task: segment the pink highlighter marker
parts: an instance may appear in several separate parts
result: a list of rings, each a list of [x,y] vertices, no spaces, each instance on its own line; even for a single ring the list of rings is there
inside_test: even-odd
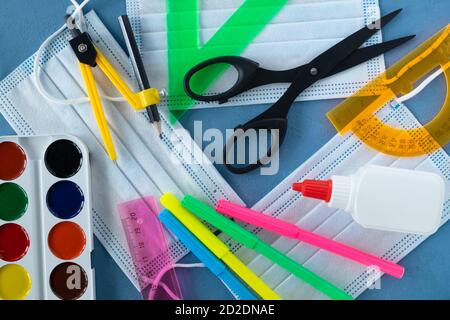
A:
[[[261,213],[235,204],[225,200],[220,200],[216,207],[216,211],[228,216],[283,236],[305,242],[309,244],[367,266],[377,266],[383,272],[397,278],[402,278],[404,273],[404,267],[389,261],[377,257],[352,247],[316,234],[306,230],[302,229],[295,225],[266,215]]]

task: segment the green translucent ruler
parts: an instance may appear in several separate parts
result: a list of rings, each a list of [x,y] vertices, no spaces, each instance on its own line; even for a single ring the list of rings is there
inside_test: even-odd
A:
[[[171,113],[171,123],[175,122],[188,110],[193,107],[196,102],[186,95],[183,86],[184,76],[189,69],[201,62],[214,57],[228,55],[241,55],[246,48],[264,28],[281,10],[288,0],[246,0],[213,36],[207,43],[202,44],[200,37],[199,14],[200,16],[199,0],[167,0],[167,33],[169,76],[169,95],[168,102]],[[191,85],[195,92],[204,93],[225,72],[228,66],[218,65],[213,68],[209,68],[207,73],[202,74],[192,79]]]

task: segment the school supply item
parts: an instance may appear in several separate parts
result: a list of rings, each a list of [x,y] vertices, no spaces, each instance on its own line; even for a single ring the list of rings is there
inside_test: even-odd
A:
[[[283,268],[317,290],[323,293],[332,299],[343,300],[352,300],[352,297],[329,282],[299,264],[276,249],[260,239],[255,235],[230,220],[219,214],[213,209],[207,205],[190,196],[185,196],[181,202],[182,206],[198,217],[204,220],[223,232],[239,243],[252,250],[254,250]]]
[[[160,222],[156,215],[161,211],[155,197],[149,196],[144,198],[126,202],[118,205],[118,210],[127,241],[130,254],[132,258],[142,297],[147,300],[157,299],[158,300],[181,299],[182,295],[178,280],[175,272],[173,269],[174,263],[170,255],[167,238]],[[159,265],[154,265],[150,263],[157,258],[161,261]]]
[[[298,95],[313,84],[322,79],[351,68],[393,49],[415,37],[410,36],[367,47],[360,49],[361,45],[364,43],[399,14],[402,10],[400,9],[385,16],[351,35],[315,58],[309,63],[286,71],[274,71],[261,68],[258,63],[242,57],[230,56],[217,57],[203,62],[193,67],[185,76],[184,84],[187,94],[194,99],[207,102],[212,101],[226,102],[230,98],[252,88],[271,83],[288,82],[292,84],[281,98],[267,110],[248,122],[235,128],[235,132],[229,139],[224,148],[224,164],[231,172],[239,174],[247,173],[262,166],[283,143],[287,132],[288,124],[288,113],[293,103]],[[198,72],[204,74],[206,70],[217,65],[229,65],[234,67],[238,73],[237,81],[229,88],[218,94],[205,95],[201,92],[194,92],[191,86],[191,80]],[[234,159],[229,159],[229,154],[235,154],[234,149],[240,137],[245,137],[248,131],[262,129],[269,131],[277,130],[278,142],[271,141],[266,150],[260,150],[258,160],[253,163],[240,164]]]
[[[86,300],[95,298],[94,272],[91,265],[91,253],[93,249],[93,238],[90,213],[91,199],[89,156],[87,148],[77,137],[63,135],[18,137],[0,137],[0,300]]]
[[[119,153],[127,156],[126,161],[118,159],[116,167],[104,154],[96,126],[89,108],[84,108],[81,101],[65,108],[36,94],[33,69],[34,57],[30,57],[0,84],[0,110],[13,129],[21,135],[67,132],[82,137],[91,151],[94,199],[92,213],[95,232],[102,243],[127,276],[136,284],[133,266],[120,220],[115,212],[117,203],[140,197],[140,194],[158,194],[155,184],[166,190],[180,189],[178,195],[192,191],[196,197],[212,203],[221,198],[227,198],[233,202],[242,203],[209,163],[184,165],[182,154],[189,158],[194,151],[184,146],[197,146],[187,140],[180,144],[178,139],[181,126],[175,125],[174,130],[163,121],[163,136],[173,136],[173,140],[164,139],[157,147],[148,143],[148,124],[144,118],[135,114],[127,105],[116,102],[105,102],[105,112],[109,112],[122,138]],[[354,223],[349,215],[330,210],[325,204],[316,208],[308,202],[309,207],[299,206],[301,197],[291,191],[292,183],[306,179],[324,179],[333,174],[347,175],[352,173],[369,161],[383,165],[414,168],[424,171],[433,171],[444,177],[447,185],[448,155],[441,150],[428,157],[400,160],[396,158],[380,156],[374,151],[366,147],[352,134],[343,137],[337,136],[333,139],[272,192],[255,205],[253,209],[302,225],[306,228],[393,261],[398,261],[423,241],[425,237],[365,230]],[[278,241],[283,252],[303,263],[311,256],[306,266],[349,291],[355,297],[365,290],[370,277],[366,269],[318,250],[310,249],[291,241]],[[78,67],[66,40],[69,36],[66,32],[52,40],[45,51],[45,59],[41,59],[44,85],[61,99],[85,96]],[[319,293],[304,286],[295,278],[289,278],[289,274],[270,267],[270,263],[256,259],[256,255],[236,246],[232,250],[262,276],[271,287],[275,287],[286,298],[323,298]],[[130,84],[132,69],[127,66],[128,59],[95,14],[91,12],[86,18],[87,28],[97,45]],[[404,105],[394,110],[388,108],[380,111],[379,116],[390,125],[404,128],[420,125]],[[176,262],[186,253],[186,248],[173,241],[169,246]],[[103,92],[111,95],[115,94],[107,82],[99,82]],[[263,231],[258,231],[260,236],[273,242],[278,237],[272,237]],[[447,193],[442,223],[448,220]],[[172,166],[171,156],[180,160],[179,166]],[[161,109],[162,117],[167,120],[167,113]],[[152,171],[152,181],[147,173]],[[119,182],[110,185],[111,180]],[[159,162],[159,170],[154,169]]]
[[[282,0],[235,0],[231,1],[213,0],[187,0],[183,1],[171,0],[127,0],[127,11],[139,43],[145,66],[154,76],[154,86],[168,89],[168,96],[160,105],[171,109],[177,120],[188,108],[221,107],[274,103],[288,88],[288,84],[278,83],[256,88],[235,97],[225,104],[195,102],[185,94],[182,84],[184,75],[192,67],[202,61],[221,55],[239,55],[258,62],[270,69],[277,70],[294,67],[307,63],[326,49],[334,45],[347,35],[369,23],[380,18],[380,11],[378,0],[340,0],[332,1]],[[349,92],[354,92],[384,71],[384,59],[380,56],[351,70],[323,80],[307,89],[296,100],[313,100],[348,97]],[[214,73],[214,77],[221,76],[219,81],[214,81],[203,84],[211,92],[215,92],[222,81],[229,82],[235,80],[235,73],[228,69],[222,74]],[[367,44],[374,44],[382,42],[382,33],[377,33]]]
[[[372,165],[361,168],[355,174],[348,176],[332,176],[330,180],[306,180],[302,182],[293,184],[293,189],[300,192],[306,197],[323,200],[332,208],[341,209],[351,214],[354,220],[364,227],[374,229],[407,233],[429,235],[437,231],[441,220],[445,190],[445,184],[441,177],[433,173],[386,167]]]
[[[380,258],[339,242],[301,228],[296,225],[273,217],[238,205],[225,200],[219,200],[216,206],[217,211],[231,218],[239,220],[248,223],[253,226],[262,228],[268,231],[309,244],[316,247],[327,251],[362,264],[368,267],[375,267],[379,268],[381,272],[388,274],[397,278],[402,278],[405,270],[402,266]]]
[[[111,161],[104,151],[102,141],[85,92],[77,61],[67,40],[71,35],[64,27],[41,46],[41,58],[37,64],[43,86],[54,99],[38,94],[38,86],[34,71],[35,55],[26,60],[14,71],[0,82],[0,111],[15,132],[24,136],[49,134],[56,135],[63,132],[80,137],[87,146],[91,156],[92,191],[95,195],[90,206],[94,231],[99,240],[124,273],[139,290],[139,286],[132,258],[128,250],[128,244],[117,209],[118,204],[149,195],[162,196],[161,190],[165,190],[181,196],[188,192],[203,200],[214,203],[220,198],[225,198],[238,203],[243,203],[208,160],[196,164],[189,160],[201,151],[180,124],[169,126],[167,110],[160,109],[163,132],[162,139],[149,139],[149,133],[153,133],[144,114],[134,112],[126,103],[106,99],[102,100],[117,150],[120,155],[116,162]],[[94,11],[85,16],[86,31],[91,35],[96,46],[107,58],[127,83],[133,83],[133,71],[126,55],[99,19]],[[100,71],[96,80],[102,97],[118,95],[116,90]],[[168,247],[175,263],[189,251],[178,241],[170,236]],[[148,263],[155,269],[161,261],[157,258]],[[70,99],[71,105],[61,105]]]
[[[240,281],[233,273],[229,271],[225,265],[212,253],[181,223],[167,210],[162,210],[158,216],[158,217],[171,232],[184,243],[187,247],[200,261],[204,263],[207,268],[224,283],[235,296],[241,300],[253,300],[257,299],[253,293],[244,285]]]
[[[328,118],[340,134],[344,134],[350,131],[357,135],[359,139],[372,148],[388,155],[403,157],[415,157],[430,154],[447,144],[450,140],[450,100],[448,94],[450,90],[450,32],[450,24],[395,64],[384,73],[328,113]],[[439,113],[429,122],[421,126],[401,128],[391,126],[383,122],[376,113],[381,108],[390,102],[394,107],[398,107],[396,101],[404,101],[417,93],[438,76],[441,72],[445,73],[447,84],[447,98]]]
[[[137,79],[140,89],[141,90],[145,90],[152,89],[145,69],[142,60],[141,56],[129,19],[127,15],[119,16],[119,21],[128,51],[133,67],[134,73]],[[156,104],[146,107],[147,114],[149,118],[149,120],[154,126],[159,136],[161,136],[162,133],[160,116]]]
[[[427,157],[407,158],[399,158],[383,155],[368,147],[355,134],[348,134],[344,136],[337,135],[305,162],[266,196],[253,206],[252,210],[295,224],[322,236],[351,246],[363,251],[371,253],[386,260],[397,263],[426,239],[426,236],[366,229],[356,223],[348,213],[329,207],[326,203],[303,197],[298,193],[292,191],[292,184],[307,179],[315,179],[322,180],[334,175],[346,176],[369,164],[423,171],[436,173],[445,180],[446,190],[441,225],[449,220],[450,212],[450,182],[448,172],[450,165],[450,157],[441,149]],[[355,298],[364,291],[379,285],[378,280],[382,274],[376,267],[372,268],[357,264],[304,243],[281,237],[256,227],[248,226],[248,230],[311,270],[327,279],[350,294]],[[233,244],[233,252],[260,276],[269,286],[286,299],[324,299],[324,295],[306,286],[302,286],[300,281],[289,273],[276,267],[265,258],[242,246]],[[409,128],[420,125],[404,104],[397,108],[385,107],[379,111],[378,116],[392,127]]]
[[[117,155],[99,95],[91,68],[99,67],[131,106],[136,110],[141,110],[146,108],[150,108],[160,102],[160,96],[158,90],[151,88],[147,88],[137,93],[133,92],[102,53],[95,47],[89,34],[78,29],[73,20],[72,16],[68,15],[66,19],[67,28],[71,31],[73,37],[69,42],[79,62],[80,70],[83,77],[93,110],[103,142],[110,159],[114,161],[117,159]],[[129,42],[133,34],[127,34]]]
[[[274,292],[242,262],[237,257],[231,253],[230,249],[218,238],[190,212],[183,208],[180,202],[176,197],[169,193],[165,193],[160,200],[161,204],[168,210],[190,231],[216,256],[221,260],[248,285],[253,290],[264,300],[277,300],[281,298]]]

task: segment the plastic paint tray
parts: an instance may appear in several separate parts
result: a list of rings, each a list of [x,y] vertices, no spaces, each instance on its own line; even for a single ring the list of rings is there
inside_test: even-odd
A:
[[[44,299],[55,300],[94,299],[94,273],[91,267],[91,253],[93,249],[93,239],[90,214],[91,202],[89,155],[86,147],[77,137],[58,135],[56,136],[21,137],[0,137],[0,299]]]

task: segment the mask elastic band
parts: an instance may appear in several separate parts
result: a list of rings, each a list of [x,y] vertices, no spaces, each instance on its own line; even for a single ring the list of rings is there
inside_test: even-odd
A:
[[[443,74],[444,70],[443,68],[440,68],[432,74],[425,80],[416,88],[408,94],[401,97],[397,99],[398,103],[402,103],[413,98],[421,92],[438,77],[442,74]]]
[[[165,274],[171,270],[177,268],[201,268],[206,266],[202,263],[194,263],[192,264],[176,264],[167,266],[161,270],[158,274],[153,280],[149,280],[150,283],[152,283],[152,288],[149,293],[148,298],[148,300],[155,300],[156,290],[159,286],[164,289],[169,296],[174,300],[181,300],[168,286],[161,281]]]
[[[42,43],[37,52],[35,57],[33,70],[34,72],[34,78],[37,89],[40,94],[48,101],[55,104],[62,105],[81,104],[90,102],[89,97],[84,97],[69,99],[59,99],[52,96],[48,92],[44,87],[41,81],[40,76],[41,69],[39,65],[42,56],[44,51],[51,42],[67,28],[65,24],[51,35]],[[91,0],[85,0],[80,4],[75,0],[70,0],[74,8],[74,9],[71,15],[77,25],[81,29],[83,29],[83,20],[84,18],[82,10],[89,2]],[[122,102],[126,100],[122,97],[113,97],[102,95],[100,97],[107,100],[115,102]]]

